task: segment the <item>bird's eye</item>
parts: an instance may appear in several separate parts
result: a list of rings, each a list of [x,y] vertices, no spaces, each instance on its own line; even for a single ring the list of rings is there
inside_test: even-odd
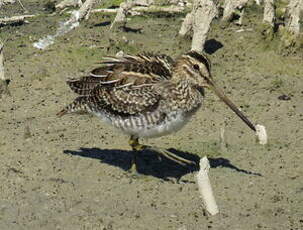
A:
[[[195,70],[199,70],[199,65],[195,64],[194,63],[193,67]]]

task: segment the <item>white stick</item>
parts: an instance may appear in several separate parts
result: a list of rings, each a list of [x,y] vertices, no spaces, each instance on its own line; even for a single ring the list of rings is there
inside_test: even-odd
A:
[[[19,16],[15,16],[11,17],[7,18],[9,17],[0,18],[0,25],[6,25],[11,23],[26,22],[28,22],[24,19],[34,17],[38,15],[21,15]]]
[[[2,95],[2,94],[6,94],[10,95],[10,93],[8,89],[8,84],[7,80],[9,80],[5,77],[4,66],[3,49],[4,46],[2,42],[0,40],[0,99]]]
[[[219,137],[220,143],[220,147],[221,151],[225,152],[227,149],[227,145],[225,139],[225,129],[226,128],[222,127],[220,129],[220,139]]]
[[[20,5],[24,11],[25,12],[27,12],[26,8],[24,6],[21,1],[22,0],[18,0],[18,1]]]
[[[193,27],[193,13],[191,12],[192,13],[188,13],[185,18],[183,22],[179,31],[179,35],[183,37],[188,34],[188,33],[192,31]]]
[[[200,52],[203,50],[204,46],[207,36],[207,34],[210,28],[210,25],[213,19],[218,13],[217,7],[216,6],[212,0],[195,0],[193,6],[193,30],[194,32],[192,42],[191,50],[194,50]]]
[[[210,167],[209,162],[206,156],[200,160],[200,169],[196,176],[199,188],[200,193],[204,202],[206,209],[211,215],[216,215],[219,211],[212,190],[208,174]]]
[[[185,7],[181,6],[167,6],[169,7],[153,6],[154,5],[146,7],[144,6],[139,6],[133,7],[131,11],[146,12],[160,12],[175,13],[179,13],[184,11]]]
[[[302,0],[290,0],[289,4],[287,8],[288,8],[289,15],[289,19],[287,25],[286,24],[287,29],[295,35],[299,35],[300,31],[300,14],[302,10],[303,12],[303,4]]]
[[[255,0],[255,1],[257,5],[261,5],[261,1],[263,0]]]
[[[62,22],[54,35],[49,35],[41,39],[33,44],[34,47],[40,49],[44,49],[50,45],[54,43],[56,37],[62,36],[63,35],[70,31],[78,26],[79,26],[79,22],[84,19],[88,19],[89,16],[91,11],[92,7],[100,1],[101,0],[86,0],[84,4],[82,5],[78,11],[73,11],[73,12],[69,20],[63,23]]]
[[[2,42],[0,40],[0,80],[6,81],[4,80],[6,80],[4,72],[4,65],[3,52],[3,48],[4,46]]]
[[[223,14],[222,21],[227,22],[229,22],[231,19],[236,9],[242,9],[246,5],[249,0],[225,0],[224,5],[224,9]]]
[[[131,11],[134,6],[143,5],[147,6],[153,3],[153,1],[132,0],[125,0],[125,1],[121,3],[116,15],[116,16],[110,27],[110,29],[112,29],[116,23],[122,23],[126,24],[127,20],[126,15]],[[144,10],[148,7],[141,7],[141,10]],[[140,7],[139,8],[140,10]]]
[[[265,0],[264,3],[264,11],[263,22],[266,23],[267,23],[273,26],[274,25],[275,15],[274,0]]]
[[[110,29],[112,29],[116,23],[126,23],[127,21],[126,17],[129,10],[130,12],[131,8],[135,5],[135,2],[133,1],[126,1],[121,3],[116,15],[116,16],[114,20],[111,24]]]
[[[73,21],[72,20],[78,21],[76,22],[83,20],[81,19],[86,19],[86,21],[89,17],[90,13],[92,9],[100,0],[86,0],[81,6],[79,10],[78,9],[78,14],[79,14],[77,18],[76,16],[73,20],[72,18],[69,20]]]
[[[179,13],[184,11],[185,7],[179,6],[159,7],[161,6],[147,6],[149,7],[141,6],[136,6],[132,8],[127,12],[130,14],[137,14],[140,12],[151,12],[149,13],[156,12],[160,12],[175,13]],[[101,8],[99,9],[94,9],[90,12],[93,13],[118,13],[119,9],[113,9]]]
[[[257,138],[259,142],[259,144],[263,145],[267,144],[268,140],[267,134],[266,131],[265,126],[257,124],[255,127],[256,128],[256,132]]]
[[[82,5],[82,1],[80,0],[64,0],[62,1],[54,6],[56,7],[54,8],[58,9],[62,9],[68,7],[75,7],[80,6]]]
[[[16,0],[0,0],[0,8],[2,5],[15,3]]]

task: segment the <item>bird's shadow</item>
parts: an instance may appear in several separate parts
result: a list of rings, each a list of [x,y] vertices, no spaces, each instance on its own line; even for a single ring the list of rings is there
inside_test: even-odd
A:
[[[94,24],[94,27],[103,27],[107,26],[111,24],[111,21],[105,21],[100,23]]]
[[[215,52],[223,47],[223,44],[221,42],[214,39],[210,39],[206,41],[204,46],[204,50],[207,54],[211,54],[215,53]]]
[[[137,170],[140,174],[147,175],[163,179],[174,178],[179,181],[181,177],[185,175],[199,170],[199,163],[200,157],[194,154],[173,149],[168,150],[172,152],[177,155],[189,160],[194,161],[197,165],[191,165],[183,166],[175,162],[163,157],[159,158],[157,154],[151,151],[143,151],[138,154],[137,161]],[[78,150],[64,150],[64,154],[72,154],[70,155],[85,157],[97,159],[104,163],[121,168],[125,171],[127,171],[130,169],[132,158],[132,151],[113,149],[85,148],[81,148]],[[228,168],[241,173],[254,175],[261,176],[261,174],[248,171],[244,169],[241,169],[231,163],[228,159],[222,158],[208,158],[211,168],[223,167]]]

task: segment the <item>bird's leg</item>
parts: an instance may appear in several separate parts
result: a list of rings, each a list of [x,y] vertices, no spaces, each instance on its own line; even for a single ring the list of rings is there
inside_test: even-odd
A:
[[[187,164],[191,164],[195,165],[196,163],[193,161],[188,160],[177,155],[165,149],[163,149],[158,147],[150,146],[144,146],[145,148],[143,149],[145,149],[156,152],[157,153],[160,155],[165,157],[181,165],[185,166]]]
[[[132,157],[131,166],[130,171],[133,172],[137,172],[137,167],[136,163],[137,159],[138,151],[140,151],[144,149],[144,145],[141,145],[139,142],[138,137],[131,136],[129,141],[129,145],[131,146],[133,151],[132,154],[133,154]]]
[[[163,156],[179,164],[184,166],[187,164],[195,164],[195,162],[185,159],[165,149],[163,149],[156,147],[145,145],[140,144],[137,137],[131,136],[129,142],[129,143],[133,150],[133,158],[132,162],[131,171],[137,170],[136,165],[136,159],[138,151],[147,150],[149,150],[157,153],[161,156]]]

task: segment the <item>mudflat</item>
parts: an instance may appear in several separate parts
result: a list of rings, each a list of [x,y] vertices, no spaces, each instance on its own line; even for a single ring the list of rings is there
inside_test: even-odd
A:
[[[180,40],[177,36],[184,15],[149,15],[131,18],[127,26],[135,30],[123,31],[108,31],[114,15],[94,14],[77,28],[56,39],[55,43],[44,50],[35,49],[32,44],[48,34],[55,34],[60,22],[65,21],[69,15],[49,15],[43,8],[46,1],[22,1],[30,13],[41,15],[30,19],[30,23],[17,26],[7,26],[0,28],[0,38],[6,43],[4,52],[6,76],[12,80],[9,86],[11,96],[3,95],[0,101],[0,229],[98,229],[107,230],[142,229],[151,230],[158,229],[195,230],[207,229],[234,230],[254,229],[297,230],[303,229],[303,106],[302,55],[282,56],[262,40],[256,27],[262,19],[262,9],[249,9],[241,27],[231,25],[223,30],[214,20],[205,49],[212,64],[212,74],[216,82],[252,121],[266,126],[270,142],[265,147],[256,143],[255,134],[228,108],[211,92],[207,90],[203,106],[188,125],[177,133],[157,139],[142,140],[144,143],[170,149],[183,156],[194,160],[207,155],[212,166],[210,176],[220,213],[212,217],[206,215],[195,180],[196,168],[180,166],[166,159],[159,159],[153,152],[143,152],[138,159],[140,176],[134,177],[128,171],[131,160],[131,151],[128,145],[128,137],[90,115],[73,115],[57,118],[55,114],[76,97],[64,82],[69,77],[79,77],[88,73],[104,55],[114,55],[121,50],[129,54],[147,52],[162,53],[176,57],[190,49],[190,40]],[[21,7],[16,4],[1,8],[1,16],[10,16],[23,13]],[[225,146],[220,139],[220,133],[223,128],[225,132]]]

